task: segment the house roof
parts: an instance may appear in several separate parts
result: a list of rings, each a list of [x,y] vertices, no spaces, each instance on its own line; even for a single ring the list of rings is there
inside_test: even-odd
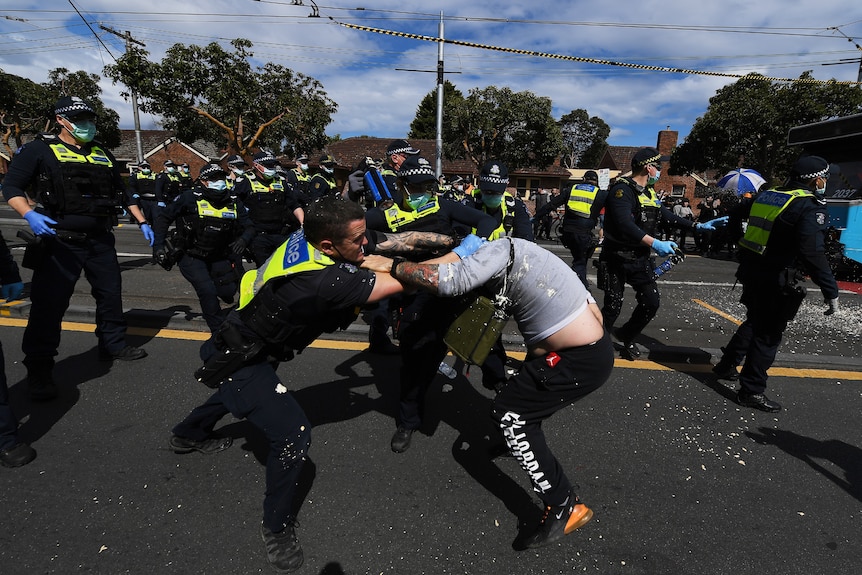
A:
[[[635,154],[643,146],[608,146],[608,147],[598,167],[601,168],[608,168],[612,170],[618,170],[624,173],[630,171],[631,167],[631,161]]]
[[[190,144],[180,141],[173,132],[165,130],[141,130],[141,137],[143,154],[145,159],[173,143],[181,144],[206,161],[221,159],[224,154],[219,148],[202,140],[197,140]],[[121,144],[111,151],[119,161],[135,161],[137,157],[137,150],[135,130],[121,130]]]

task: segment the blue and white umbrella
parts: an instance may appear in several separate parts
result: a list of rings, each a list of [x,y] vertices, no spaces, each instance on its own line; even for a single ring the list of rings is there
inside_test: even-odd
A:
[[[755,192],[765,183],[765,179],[755,170],[743,168],[730,171],[717,182],[717,186],[722,189],[735,191],[737,195],[741,195],[747,192]]]

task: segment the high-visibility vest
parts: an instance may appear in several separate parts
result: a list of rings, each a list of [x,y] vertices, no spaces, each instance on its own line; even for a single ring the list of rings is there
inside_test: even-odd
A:
[[[395,204],[383,211],[388,225],[392,232],[396,232],[401,228],[410,224],[422,218],[435,213],[440,210],[438,199],[435,195],[425,204],[419,207],[414,211],[405,211]]]
[[[591,184],[581,183],[573,186],[570,192],[569,198],[566,207],[572,213],[577,216],[585,218],[589,218],[591,214],[591,209],[600,188]]]
[[[747,227],[744,237],[739,240],[739,245],[758,254],[763,255],[766,250],[768,241],[775,222],[779,215],[796,199],[803,197],[813,197],[813,193],[807,190],[797,189],[786,191],[769,190],[760,193],[752,204]]]
[[[336,262],[315,248],[306,239],[301,229],[293,233],[288,240],[281,245],[260,268],[246,272],[241,279],[240,294],[238,309],[243,309],[263,287],[267,282],[273,279],[297,274],[302,272],[320,270]]]

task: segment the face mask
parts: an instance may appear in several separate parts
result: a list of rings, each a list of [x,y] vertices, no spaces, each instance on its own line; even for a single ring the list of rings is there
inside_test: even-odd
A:
[[[93,140],[96,132],[96,127],[94,122],[90,120],[83,120],[78,124],[71,122],[71,120],[66,119],[69,125],[73,128],[67,131],[78,141],[83,143],[87,143]]]
[[[309,168],[307,163],[302,163],[298,165],[302,171],[308,171]]]
[[[185,174],[188,174],[189,173],[189,169],[187,168],[182,168],[182,172]]]
[[[323,166],[323,170],[328,174],[332,174],[334,172],[334,168],[325,166]]]
[[[232,172],[236,175],[242,175],[244,172],[244,170],[237,168],[232,168]]]
[[[824,182],[824,186],[821,188],[816,188],[814,194],[815,192],[815,196],[819,199],[823,199],[825,197],[826,189],[826,185]]]
[[[415,210],[429,202],[430,197],[431,196],[427,194],[415,195],[410,194],[407,199],[407,203]]]
[[[491,208],[497,208],[502,204],[503,194],[483,194],[481,198],[482,202],[486,207]]]
[[[168,167],[170,168],[167,168],[167,172],[172,174],[176,172],[176,168],[172,167]]]
[[[226,189],[226,180],[217,180],[215,181],[209,181],[207,184],[207,188],[213,190],[218,191],[222,191]]]
[[[142,172],[144,175],[148,175],[151,174],[151,169],[143,169]]]
[[[649,176],[647,182],[650,186],[651,185],[655,183],[659,180],[661,175],[661,171],[657,170],[654,176],[650,177]]]
[[[262,172],[263,175],[268,178],[274,178],[276,174],[277,173],[275,169],[269,168],[265,168]]]

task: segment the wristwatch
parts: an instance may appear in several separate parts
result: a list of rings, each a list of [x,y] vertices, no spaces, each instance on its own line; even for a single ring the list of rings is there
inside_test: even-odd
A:
[[[150,223],[146,220],[141,221],[137,222],[136,222],[139,228],[143,226],[143,225],[147,225]]]

